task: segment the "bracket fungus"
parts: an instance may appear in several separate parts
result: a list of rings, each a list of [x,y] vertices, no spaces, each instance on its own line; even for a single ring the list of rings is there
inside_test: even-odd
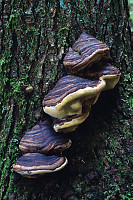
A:
[[[90,114],[91,107],[97,100],[99,96],[101,91],[111,89],[115,87],[119,80],[121,74],[118,68],[117,68],[111,64],[107,63],[110,57],[109,47],[104,43],[89,35],[83,31],[83,32],[73,45],[72,48],[70,47],[68,52],[64,58],[63,63],[69,75],[63,77],[57,82],[55,86],[44,98],[42,102],[44,112],[51,116],[53,120],[53,129],[47,120],[40,122],[24,135],[20,142],[19,146],[20,150],[25,154],[19,158],[13,166],[14,171],[15,171],[23,176],[30,178],[35,178],[44,174],[58,171],[65,167],[68,162],[67,158],[62,156],[53,155],[71,146],[71,140],[66,138],[61,134],[56,132],[65,133],[75,131],[78,125],[82,123]],[[41,115],[37,112],[36,116],[36,120],[39,121]],[[32,92],[33,88],[29,88],[28,93]]]
[[[80,114],[66,117],[60,119],[54,118],[53,123],[53,127],[56,132],[62,132],[64,133],[71,132],[75,131],[79,124],[80,124],[89,116],[91,108],[90,104],[88,107],[89,108],[87,108],[85,113]]]
[[[72,142],[71,141],[71,140],[66,138],[61,134],[57,134],[53,129],[49,123],[48,121],[43,121],[34,126],[31,130],[26,133],[21,140],[19,145],[19,149],[24,153],[29,153],[27,152],[34,153],[43,153],[47,155],[53,154],[64,150],[70,147]]]
[[[105,88],[102,90],[106,90],[113,89],[118,82],[120,78],[121,73],[119,69],[111,64],[109,63],[100,63],[102,64],[98,65],[95,64],[88,68],[87,67],[82,71],[80,72],[79,76],[83,77],[87,79],[87,78],[91,80],[104,80],[106,84]]]
[[[61,120],[58,124],[61,128],[61,124],[64,126],[60,129],[65,130],[67,133],[66,128],[72,127],[74,126],[74,129],[79,124],[83,122],[87,117],[89,115],[91,106],[96,102],[99,96],[101,91],[104,89],[105,85],[105,81],[101,80],[92,81],[71,75],[70,75],[62,77],[55,86],[44,98],[42,103],[43,105],[44,112],[55,118],[57,118]],[[57,127],[57,122],[54,126],[54,130],[58,131]],[[71,128],[70,129],[67,130],[71,130]]]
[[[43,155],[45,154],[35,153],[27,153],[20,157],[13,166],[14,171],[22,175],[23,176],[30,178],[37,178],[37,177],[45,174],[46,173],[50,173],[58,171],[62,169],[67,165],[68,161],[66,157],[60,157],[55,155],[49,156]]]
[[[104,80],[106,83],[106,85],[104,89],[102,90],[106,90],[113,89],[118,82],[120,78],[121,73],[119,69],[118,68],[114,66],[109,63],[100,68],[99,69],[97,73],[97,77],[98,76],[100,80]]]
[[[77,41],[73,44],[72,48],[70,47],[68,52],[65,57],[63,61],[63,63],[69,75],[70,74],[78,74],[78,71],[82,70],[87,66],[89,66],[89,68],[92,64],[97,63],[102,59],[103,60],[108,60],[110,57],[110,53],[109,48],[104,42],[100,41],[94,37],[88,34],[84,31],[83,32],[79,37]]]

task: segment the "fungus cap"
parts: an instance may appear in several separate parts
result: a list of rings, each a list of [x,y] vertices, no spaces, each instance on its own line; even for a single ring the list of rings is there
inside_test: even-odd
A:
[[[121,74],[120,70],[116,67],[108,63],[107,65],[103,67],[103,68],[99,74],[99,78],[100,80],[104,80],[106,83],[106,87],[102,90],[106,90],[113,89],[118,82],[120,78]]]
[[[71,140],[66,138],[61,134],[57,134],[53,129],[49,123],[48,121],[43,121],[34,126],[31,130],[26,133],[21,140],[19,146],[20,150],[24,153],[29,153],[27,152],[34,153],[43,153],[48,155],[49,154],[57,153],[57,152],[65,150],[65,149],[70,147],[72,142],[71,141]]]
[[[43,175],[47,173],[50,173],[58,171],[64,168],[68,162],[67,158],[65,157],[59,157],[55,155],[49,156],[43,155],[45,154],[35,153],[27,153],[20,157],[13,166],[14,171],[22,175],[23,176],[30,178],[35,178],[39,176]]]
[[[93,81],[74,76],[70,75],[62,77],[55,86],[44,98],[42,103],[43,105],[44,112],[45,112],[51,116],[59,119],[64,117],[82,114],[83,110],[84,104],[88,106],[89,107],[93,104],[95,103],[98,98],[98,97],[105,86],[105,81],[103,80],[99,80]],[[90,105],[89,105],[85,102],[90,102]]]
[[[104,80],[106,83],[106,85],[104,89],[102,90],[106,90],[113,89],[118,82],[120,78],[121,73],[119,69],[113,65],[109,63],[101,63],[101,65],[95,65],[95,64],[92,66],[87,68],[81,72],[80,76],[93,80]]]
[[[101,59],[108,60],[110,57],[109,47],[106,44],[92,36],[83,31],[83,32],[79,37],[77,41],[73,44],[72,48],[70,47],[68,52],[65,57],[63,61],[63,63],[69,75],[70,74],[78,74],[78,71],[83,70],[86,66],[90,66],[94,63],[98,63]]]
[[[54,119],[53,122],[53,127],[56,132],[61,132],[66,133],[75,131],[79,124],[80,124],[85,121],[85,119],[89,116],[91,108],[91,106],[89,107],[85,110],[85,113],[77,115],[69,116],[71,117],[66,117],[59,119]]]

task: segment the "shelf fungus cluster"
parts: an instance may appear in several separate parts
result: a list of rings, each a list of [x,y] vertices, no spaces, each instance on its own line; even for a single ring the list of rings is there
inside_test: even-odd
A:
[[[67,76],[62,77],[57,83],[53,89],[44,97],[43,102],[42,101],[44,111],[52,117],[54,118],[53,123],[53,127],[56,132],[70,132],[75,130],[79,124],[81,124],[88,116],[90,112],[91,107],[97,100],[101,91],[102,91],[105,86],[105,81],[101,80],[97,80],[93,81],[89,80],[79,77],[71,75],[67,75]]]
[[[53,127],[56,132],[71,132],[75,130],[79,124],[81,124],[89,115],[92,106],[97,100],[102,90],[106,90],[113,89],[118,82],[121,74],[118,68],[107,62],[110,58],[110,54],[109,47],[104,43],[100,41],[83,31],[83,32],[77,40],[69,50],[65,57],[63,61],[64,66],[66,69],[68,75],[63,77],[59,80],[55,86],[44,98],[42,103],[44,112],[50,115],[53,119]]]
[[[55,132],[47,120],[40,122],[36,125],[29,131],[23,136],[20,142],[19,147],[23,154],[16,162],[13,166],[14,170],[15,171],[23,176],[30,178],[35,178],[44,174],[58,171],[65,167],[65,166],[68,162],[67,158],[62,156],[58,156],[59,153],[68,148],[71,146],[71,140],[65,137],[61,134]]]
[[[118,82],[121,74],[118,68],[109,63],[108,62],[110,58],[110,51],[108,46],[104,43],[98,40],[84,31],[77,40],[69,50],[65,57],[63,61],[64,66],[67,72],[67,75],[63,77],[58,81],[54,87],[44,98],[42,103],[44,112],[51,116],[53,122],[52,127],[47,120],[39,123],[24,135],[20,142],[19,148],[24,155],[18,159],[16,163],[13,166],[14,170],[24,176],[29,177],[37,177],[46,173],[55,172],[63,168],[68,162],[67,158],[63,156],[59,156],[59,153],[71,146],[71,140],[65,137],[62,133],[66,133],[75,131],[79,124],[80,124],[89,116],[91,109],[92,105],[96,103],[101,92],[105,90],[113,89]]]

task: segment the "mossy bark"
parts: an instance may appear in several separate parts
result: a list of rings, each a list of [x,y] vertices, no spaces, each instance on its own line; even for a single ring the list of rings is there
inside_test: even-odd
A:
[[[62,0],[46,1],[42,0],[32,1],[2,0],[0,3],[0,48],[1,52],[0,61],[0,128],[1,132],[0,137],[0,153],[1,157],[0,164],[0,198],[3,199],[60,199],[111,199],[119,197],[121,199],[130,199],[131,185],[131,157],[130,153],[131,137],[131,133],[133,130],[133,125],[131,123],[133,98],[132,100],[132,56],[130,30],[128,19],[129,19],[128,4],[128,0],[73,0],[75,1]],[[41,103],[44,96],[54,85],[60,77],[64,75],[63,59],[68,49],[78,37],[84,29],[100,40],[105,41],[110,48],[112,61],[121,71],[122,75],[119,83],[113,90],[102,93],[98,101],[92,108],[91,113],[87,120],[73,133],[69,135],[73,142],[72,147],[63,153],[69,159],[69,165],[63,170],[57,173],[48,175],[35,179],[26,179],[13,172],[12,166],[21,154],[18,148],[19,142],[23,134],[33,126],[36,122],[34,115],[37,109],[42,107]],[[27,94],[24,89],[31,84],[34,89],[32,93]],[[41,119],[46,119],[42,111]],[[93,178],[89,178],[92,174]]]

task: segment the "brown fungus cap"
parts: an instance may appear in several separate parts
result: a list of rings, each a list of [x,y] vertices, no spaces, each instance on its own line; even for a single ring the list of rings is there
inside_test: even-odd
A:
[[[49,156],[43,155],[45,154],[35,153],[27,153],[20,157],[13,166],[14,171],[22,175],[23,176],[30,178],[35,178],[39,176],[43,175],[47,173],[50,173],[58,171],[64,168],[68,162],[67,158],[65,157],[59,157],[55,155]]]
[[[92,36],[83,31],[83,32],[79,37],[77,41],[73,44],[72,48],[70,47],[68,52],[65,57],[63,61],[63,63],[69,75],[70,74],[78,74],[78,71],[83,70],[86,66],[90,66],[94,63],[98,63],[101,59],[104,60],[108,60],[110,57],[109,47],[106,44]]]
[[[72,142],[71,141],[71,140],[66,138],[61,134],[57,134],[53,129],[49,123],[48,121],[43,121],[34,126],[31,130],[26,133],[21,140],[19,146],[20,150],[24,153],[29,153],[27,152],[33,153],[31,152],[39,153],[43,153],[48,155],[52,154],[65,150],[65,149],[70,147]]]
[[[70,75],[61,78],[57,83],[53,89],[44,97],[43,102],[43,108],[46,113],[55,118],[62,119],[62,118],[71,117],[75,116],[75,120],[77,115],[78,117],[79,115],[81,120],[81,118],[85,120],[87,115],[89,115],[91,106],[95,103],[99,96],[101,91],[104,89],[105,85],[105,81],[103,80],[99,80],[93,81]]]
[[[104,80],[106,83],[106,85],[104,89],[105,90],[113,89],[118,82],[120,78],[121,73],[119,69],[113,65],[109,63],[101,63],[101,65],[97,65],[95,64],[92,66],[87,68],[87,66],[79,75],[79,76],[93,80]]]
[[[120,78],[121,74],[120,70],[116,67],[110,64],[105,65],[103,68],[102,68],[100,73],[99,74],[99,78],[100,80],[104,80],[106,83],[106,85],[104,89],[105,90],[113,89],[118,82]]]

